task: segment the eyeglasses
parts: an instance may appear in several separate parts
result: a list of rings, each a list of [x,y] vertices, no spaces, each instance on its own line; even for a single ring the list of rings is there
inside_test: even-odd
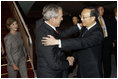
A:
[[[78,16],[82,19],[86,19],[90,17],[92,16],[89,16],[85,17],[80,15]]]

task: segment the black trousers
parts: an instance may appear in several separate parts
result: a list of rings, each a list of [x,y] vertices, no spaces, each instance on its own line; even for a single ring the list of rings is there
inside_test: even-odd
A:
[[[117,40],[115,43],[114,52],[115,56],[116,68],[117,66]]]
[[[112,49],[113,49],[111,40],[108,38],[104,38],[104,40],[102,50],[102,55],[103,69],[103,73],[104,71],[103,77],[106,78],[110,78],[111,74],[111,59]]]

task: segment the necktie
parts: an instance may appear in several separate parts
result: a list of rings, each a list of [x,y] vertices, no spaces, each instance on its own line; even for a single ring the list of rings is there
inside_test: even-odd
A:
[[[84,36],[88,29],[86,28],[83,29],[82,38]]]
[[[58,30],[55,31],[59,34]]]
[[[104,37],[106,36],[105,30],[103,28],[103,23],[101,17],[99,17],[99,21],[103,31]]]
[[[103,27],[103,23],[101,17],[99,17],[99,19],[101,27]]]

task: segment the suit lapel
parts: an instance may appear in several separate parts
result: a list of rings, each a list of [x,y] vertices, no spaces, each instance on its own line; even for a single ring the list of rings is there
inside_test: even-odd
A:
[[[55,38],[58,39],[60,38],[60,35],[51,27],[49,25],[45,23],[46,29],[48,29]]]
[[[80,36],[81,38],[85,30],[85,27],[83,26],[80,33]]]
[[[96,29],[98,25],[97,24],[93,26],[93,27],[86,31],[86,33],[82,36],[84,37],[89,35],[87,34],[89,34],[95,30],[93,29]]]

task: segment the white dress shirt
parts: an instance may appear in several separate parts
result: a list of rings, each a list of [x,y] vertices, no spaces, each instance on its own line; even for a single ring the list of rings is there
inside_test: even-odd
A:
[[[88,30],[93,27],[96,23],[96,21],[94,24],[89,27],[86,27],[87,29]],[[81,27],[79,23],[77,25],[80,30],[81,30],[82,27]]]

